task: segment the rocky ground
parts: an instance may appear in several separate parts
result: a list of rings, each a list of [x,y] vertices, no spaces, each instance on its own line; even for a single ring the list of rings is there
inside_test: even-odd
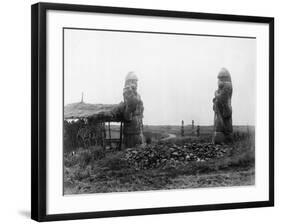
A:
[[[141,147],[132,148],[120,151],[105,151],[100,148],[81,149],[74,153],[66,153],[64,156],[64,194],[83,193],[92,193],[130,191],[167,189],[207,187],[237,186],[254,184],[255,178],[254,164],[255,164],[253,140],[246,138],[229,145],[216,145],[207,142],[201,143],[197,140],[193,142],[177,139],[177,141],[162,141]]]
[[[147,169],[170,166],[172,163],[176,164],[182,164],[187,163],[192,161],[201,162],[208,161],[208,160],[221,158],[231,151],[231,146],[223,145],[215,145],[211,143],[189,143],[179,144],[171,143],[162,142],[152,145],[148,145],[144,147],[128,149],[127,148],[125,156],[129,163],[137,169]]]

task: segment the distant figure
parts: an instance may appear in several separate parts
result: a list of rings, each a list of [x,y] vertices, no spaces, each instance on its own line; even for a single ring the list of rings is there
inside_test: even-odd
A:
[[[184,121],[182,120],[181,133],[182,138],[184,135]]]
[[[232,141],[232,134],[233,130],[232,123],[232,109],[231,104],[232,90],[232,85],[231,78],[230,74],[228,70],[224,68],[222,68],[218,75],[218,90],[215,91],[215,96],[213,100],[213,109],[215,114],[214,119],[214,129],[213,142],[214,144],[218,144]]]
[[[200,126],[198,124],[196,131],[197,137],[201,136],[200,135]]]
[[[194,120],[192,120],[192,135],[194,135]]]

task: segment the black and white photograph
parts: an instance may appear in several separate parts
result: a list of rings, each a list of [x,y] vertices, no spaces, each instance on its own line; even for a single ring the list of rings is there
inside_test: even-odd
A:
[[[255,37],[237,36],[204,35],[193,33],[168,33],[122,30],[88,29],[64,26],[63,31],[63,189],[63,195],[167,190],[184,189],[255,186],[255,135],[257,91],[256,79],[257,75],[257,41]]]
[[[32,39],[31,64],[32,68],[31,97],[32,113],[31,196],[31,218],[37,221],[47,221],[160,214],[274,206],[274,17],[180,11],[143,8],[115,7],[92,5],[40,3],[32,5]]]
[[[263,1],[238,0],[187,1],[181,0],[94,0],[32,1],[13,0],[1,2],[1,89],[1,148],[0,223],[31,223],[48,222],[64,224],[78,223],[85,224],[147,224],[187,224],[250,224],[279,223],[281,211],[281,197],[277,197],[281,184],[281,135],[281,96],[280,55],[281,26],[280,1],[275,0]]]

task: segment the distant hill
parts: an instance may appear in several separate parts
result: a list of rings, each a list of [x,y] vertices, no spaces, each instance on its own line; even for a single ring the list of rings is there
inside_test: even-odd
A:
[[[81,102],[77,103],[73,103],[69,104],[64,107],[64,119],[70,119],[85,118],[101,112],[104,112],[112,110],[113,107],[117,105],[115,104],[92,104]]]

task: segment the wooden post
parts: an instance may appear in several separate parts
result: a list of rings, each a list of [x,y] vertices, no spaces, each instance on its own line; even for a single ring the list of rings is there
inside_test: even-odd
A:
[[[108,122],[108,126],[109,136],[110,148],[111,146],[111,133],[110,122]]]
[[[121,120],[120,129],[120,139],[119,150],[123,149],[122,148],[122,144],[123,130],[123,123]]]
[[[105,122],[102,122],[102,145],[105,150],[106,147],[106,129]]]
[[[184,135],[184,121],[182,120],[181,133],[182,138]]]

